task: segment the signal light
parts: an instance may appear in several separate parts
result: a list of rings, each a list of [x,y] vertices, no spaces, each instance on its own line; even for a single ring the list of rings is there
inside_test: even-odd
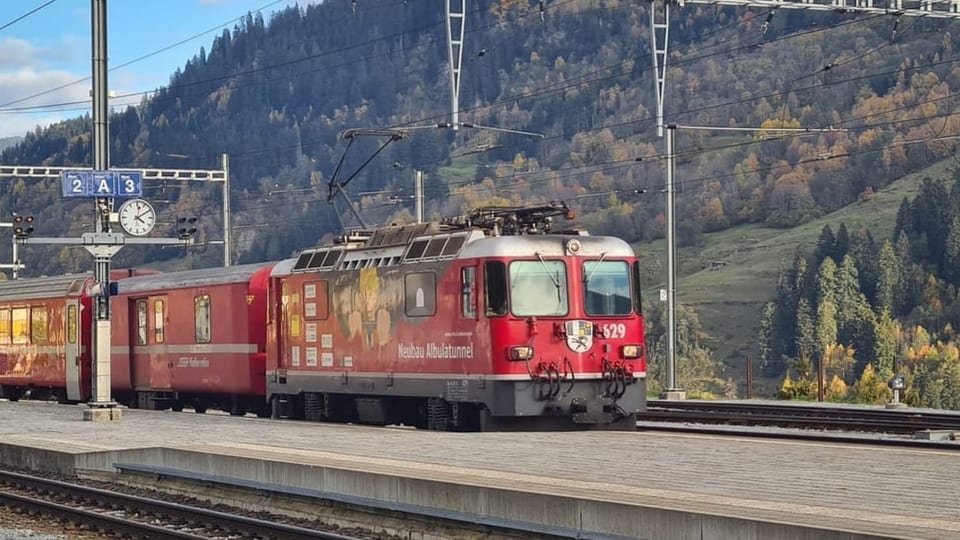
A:
[[[21,239],[25,238],[34,232],[33,224],[34,220],[34,216],[26,216],[16,215],[13,219],[13,228],[14,236]]]
[[[197,233],[197,229],[196,225],[197,219],[196,217],[177,217],[177,233],[179,238],[184,239],[188,239]]]

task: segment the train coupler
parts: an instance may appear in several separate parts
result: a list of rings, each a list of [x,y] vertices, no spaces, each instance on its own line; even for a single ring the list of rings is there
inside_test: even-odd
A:
[[[597,398],[575,398],[571,401],[570,408],[571,418],[574,423],[579,424],[609,424],[621,419],[626,415],[613,398],[607,397],[601,397]]]

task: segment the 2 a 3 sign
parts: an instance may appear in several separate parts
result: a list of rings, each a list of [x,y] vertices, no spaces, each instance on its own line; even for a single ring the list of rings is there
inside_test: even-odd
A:
[[[61,173],[62,193],[63,197],[80,198],[119,197],[142,197],[142,177],[140,172],[132,171],[66,171]]]

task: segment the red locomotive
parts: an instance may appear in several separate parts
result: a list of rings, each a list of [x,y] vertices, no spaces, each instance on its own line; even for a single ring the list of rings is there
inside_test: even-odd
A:
[[[570,212],[561,202],[544,206],[480,209],[455,219],[353,232],[331,245],[308,250],[281,262],[133,277],[122,280],[112,301],[112,391],[118,402],[134,407],[206,410],[211,406],[239,414],[381,424],[400,423],[433,429],[551,428],[572,425],[633,428],[635,413],[645,408],[646,369],[637,257],[626,243],[614,237],[592,237],[580,231],[552,231],[553,220]],[[15,399],[28,390],[55,389],[54,396],[71,402],[90,399],[89,278],[68,276],[0,283],[0,392]],[[29,306],[44,306],[47,314],[32,316]]]
[[[462,217],[441,222],[388,227],[346,236],[339,244],[306,251],[273,267],[268,288],[267,392],[274,415],[382,424],[400,422],[435,429],[478,429],[567,424],[634,426],[635,413],[644,408],[646,367],[637,260],[629,245],[615,237],[590,237],[577,231],[552,233],[552,219],[572,213],[561,203],[525,208],[482,208]]]

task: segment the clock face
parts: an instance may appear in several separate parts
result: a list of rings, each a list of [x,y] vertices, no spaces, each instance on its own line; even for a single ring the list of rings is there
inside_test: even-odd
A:
[[[140,199],[132,199],[123,203],[119,210],[119,222],[123,229],[129,234],[136,236],[142,236],[148,234],[153,228],[156,222],[156,213],[153,207],[147,201]]]

